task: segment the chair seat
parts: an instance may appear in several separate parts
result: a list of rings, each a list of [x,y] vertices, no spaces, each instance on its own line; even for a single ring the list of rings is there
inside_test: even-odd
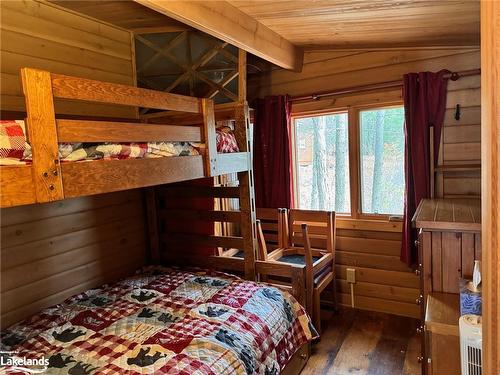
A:
[[[232,256],[233,257],[238,258],[242,258],[243,260],[244,256],[244,252],[245,251],[241,250],[239,251]]]
[[[291,254],[280,257],[277,261],[282,262],[300,265],[305,265],[305,256],[298,254]],[[330,265],[321,270],[315,277],[313,281],[314,285],[318,285],[323,279],[327,275],[332,271],[332,266]],[[313,263],[320,259],[320,257],[313,257]]]
[[[288,254],[290,255],[285,255],[276,260],[279,260],[277,261],[288,263],[300,265],[305,265],[305,256],[300,254]],[[321,257],[314,257],[313,255],[313,263],[317,261]]]

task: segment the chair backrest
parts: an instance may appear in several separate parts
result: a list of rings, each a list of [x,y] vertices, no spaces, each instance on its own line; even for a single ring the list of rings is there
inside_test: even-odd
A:
[[[283,227],[283,218],[287,213],[287,209],[277,208],[256,208],[256,218],[261,221],[261,225],[262,233],[266,243],[268,251],[271,251],[277,248],[282,248],[284,244],[284,236],[286,232]]]
[[[331,211],[320,211],[296,209],[290,209],[286,224],[288,229],[286,235],[286,241],[285,246],[304,246],[304,237],[302,229],[302,224],[307,224],[307,230],[312,248],[326,251],[333,254],[335,249],[335,212]]]

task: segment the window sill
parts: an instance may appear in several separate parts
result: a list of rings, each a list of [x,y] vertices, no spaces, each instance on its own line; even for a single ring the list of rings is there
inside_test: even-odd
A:
[[[360,213],[362,214],[358,214],[358,219],[371,220],[375,220],[393,222],[402,222],[403,220],[403,216],[401,215],[397,215],[391,214],[393,215],[385,214],[372,214]]]

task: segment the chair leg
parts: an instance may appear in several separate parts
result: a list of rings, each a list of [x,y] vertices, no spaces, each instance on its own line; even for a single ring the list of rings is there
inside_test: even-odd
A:
[[[315,289],[314,288],[313,295],[313,305],[314,303],[313,310],[313,316],[312,314],[313,322],[314,326],[318,332],[319,333],[321,333],[321,315],[320,298],[320,294],[319,290]]]
[[[336,312],[338,309],[337,296],[336,281],[336,277],[334,276],[332,281],[331,286],[330,284],[332,294],[333,310]]]
[[[313,292],[309,289],[306,288],[305,290],[306,298],[306,310],[311,317],[313,316],[314,312],[314,306],[315,302],[314,300],[314,296]]]

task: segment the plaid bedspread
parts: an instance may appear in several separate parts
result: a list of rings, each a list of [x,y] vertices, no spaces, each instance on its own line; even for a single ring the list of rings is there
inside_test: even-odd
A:
[[[205,147],[204,144],[194,144],[187,142],[147,142],[142,143],[106,143],[102,144],[90,143],[59,143],[59,156],[62,162],[86,160],[109,159],[152,158],[175,156],[186,156],[199,155],[198,149]],[[27,141],[24,121],[12,121],[0,120],[0,165],[24,164],[31,161],[31,147]],[[217,129],[217,148],[220,153],[237,152],[238,148],[234,134],[226,129]]]
[[[315,333],[303,308],[288,294],[273,287],[243,280],[231,275],[206,271],[190,271],[151,267],[145,272],[111,285],[79,294],[1,333],[2,351],[14,351],[11,356],[48,359],[47,374],[167,374],[190,375],[254,374],[277,375],[300,346],[312,339]],[[11,367],[7,373],[17,373]]]

